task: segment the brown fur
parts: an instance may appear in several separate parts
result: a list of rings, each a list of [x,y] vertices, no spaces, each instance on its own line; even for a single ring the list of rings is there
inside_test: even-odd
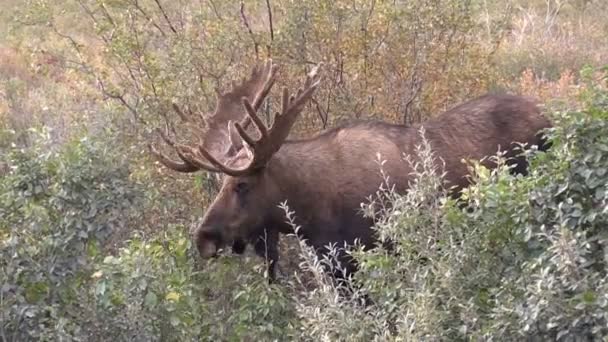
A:
[[[407,190],[411,170],[402,157],[404,153],[414,155],[414,148],[420,144],[419,125],[409,127],[379,122],[361,122],[330,130],[311,139],[286,142],[263,169],[256,174],[244,177],[225,176],[221,190],[194,233],[194,237],[202,255],[207,257],[215,254],[218,248],[234,241],[241,251],[245,240],[255,244],[258,254],[265,253],[270,260],[271,276],[274,277],[274,265],[278,256],[276,245],[279,233],[289,233],[293,231],[286,222],[285,213],[277,207],[284,200],[295,213],[296,222],[301,228],[301,234],[320,254],[328,243],[351,243],[357,238],[368,247],[374,244],[372,221],[363,217],[360,212],[360,204],[378,189],[382,179],[376,157],[378,152],[386,162],[383,168],[388,173],[400,193]],[[542,115],[534,100],[525,97],[506,95],[486,95],[458,106],[423,124],[426,136],[437,156],[444,159],[448,185],[455,185],[457,191],[468,184],[468,170],[462,159],[481,159],[502,150],[510,149],[508,157],[515,157],[513,141],[545,147],[538,131],[550,126],[550,122]],[[525,172],[525,165],[522,160],[515,160],[517,172]],[[243,156],[232,161],[236,165],[247,158]],[[261,242],[260,236],[266,236],[266,243]]]

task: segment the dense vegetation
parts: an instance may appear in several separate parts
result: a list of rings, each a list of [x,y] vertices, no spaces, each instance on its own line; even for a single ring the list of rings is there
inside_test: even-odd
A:
[[[53,340],[315,340],[600,340],[608,335],[608,235],[608,25],[608,4],[599,0],[495,1],[455,0],[390,2],[362,1],[113,1],[79,0],[63,1],[4,1],[0,9],[0,93],[0,341]],[[379,236],[395,240],[396,254],[380,249],[364,252],[354,245],[350,251],[363,267],[352,280],[354,292],[346,299],[320,266],[332,260],[319,260],[296,237],[283,237],[280,282],[269,286],[262,262],[254,256],[237,257],[228,254],[206,263],[198,259],[187,232],[217,191],[216,179],[204,173],[191,176],[175,175],[154,163],[145,149],[154,128],[164,123],[173,101],[193,110],[210,110],[215,90],[247,72],[253,59],[270,55],[283,67],[280,85],[292,85],[311,65],[323,60],[327,67],[321,88],[300,120],[297,135],[306,136],[348,120],[369,117],[408,123],[422,120],[464,100],[489,91],[506,91],[540,97],[556,126],[548,132],[553,145],[549,153],[528,152],[531,168],[528,177],[512,176],[499,155],[492,157],[502,166],[491,172],[470,160],[475,181],[459,202],[447,197],[441,186],[442,173],[428,144],[421,144],[412,191],[402,197],[381,186],[364,211],[376,217]],[[270,99],[267,114],[277,101]]]

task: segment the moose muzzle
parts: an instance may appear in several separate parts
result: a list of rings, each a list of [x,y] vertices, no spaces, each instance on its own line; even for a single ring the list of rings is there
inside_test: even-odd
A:
[[[194,233],[194,239],[198,250],[201,257],[206,259],[217,256],[218,251],[222,246],[222,238],[219,229],[211,227],[199,227]]]

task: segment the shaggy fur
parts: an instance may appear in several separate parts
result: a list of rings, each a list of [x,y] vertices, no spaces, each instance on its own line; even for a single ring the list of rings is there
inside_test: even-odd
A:
[[[383,181],[377,161],[377,153],[387,162],[383,167],[400,193],[406,192],[411,171],[402,154],[414,155],[414,148],[420,144],[419,126],[424,126],[427,138],[437,156],[445,160],[446,180],[456,193],[468,184],[468,170],[462,159],[479,160],[500,150],[509,150],[508,157],[517,157],[513,142],[538,145],[541,150],[546,148],[539,131],[550,126],[550,122],[541,113],[535,101],[526,97],[507,95],[487,95],[465,103],[421,124],[408,127],[380,122],[360,122],[332,129],[313,138],[286,142],[263,169],[256,174],[245,177],[224,177],[222,188],[194,233],[194,238],[202,256],[207,257],[214,255],[219,248],[234,242],[235,251],[243,252],[246,240],[255,245],[256,252],[269,259],[270,275],[274,278],[274,266],[278,258],[277,245],[279,233],[291,233],[293,229],[286,223],[285,213],[277,206],[284,200],[294,212],[302,237],[321,254],[328,243],[352,243],[358,238],[365,246],[372,247],[375,241],[371,227],[373,222],[360,214],[360,205],[370,195],[376,192]],[[515,171],[525,173],[525,160],[514,158]],[[245,160],[245,156],[238,156],[232,163],[237,165]],[[346,263],[348,271],[354,271],[354,265]]]

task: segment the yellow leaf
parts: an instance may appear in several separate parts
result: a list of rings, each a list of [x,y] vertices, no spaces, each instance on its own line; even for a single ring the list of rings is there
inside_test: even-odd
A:
[[[179,293],[175,292],[172,291],[172,292],[167,293],[165,299],[166,297],[166,300],[174,301],[178,301],[180,299],[181,295]]]

